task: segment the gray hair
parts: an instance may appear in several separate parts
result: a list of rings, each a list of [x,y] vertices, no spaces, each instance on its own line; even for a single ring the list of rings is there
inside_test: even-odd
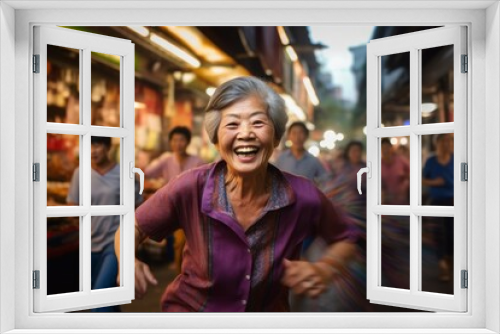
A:
[[[255,96],[259,98],[267,108],[267,113],[273,124],[275,132],[275,140],[280,141],[286,130],[286,126],[288,119],[284,100],[270,87],[263,81],[255,77],[248,76],[246,77],[240,77],[227,81],[218,87],[210,99],[205,111],[205,128],[212,143],[218,144],[217,132],[221,121],[221,111],[235,103],[251,96]]]

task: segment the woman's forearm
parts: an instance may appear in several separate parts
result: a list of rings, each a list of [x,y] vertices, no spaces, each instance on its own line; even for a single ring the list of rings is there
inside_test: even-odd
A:
[[[332,268],[337,270],[346,265],[349,259],[353,257],[355,250],[355,244],[347,241],[341,241],[333,244],[328,247],[327,248],[323,255],[317,262],[323,262],[329,264]]]
[[[135,244],[135,248],[134,255],[137,251],[139,246],[146,238],[146,236],[140,229],[137,225],[137,221],[135,221],[135,225],[134,226],[135,230],[134,234]],[[115,252],[118,262],[119,265],[120,263],[120,229],[119,227],[115,234]]]

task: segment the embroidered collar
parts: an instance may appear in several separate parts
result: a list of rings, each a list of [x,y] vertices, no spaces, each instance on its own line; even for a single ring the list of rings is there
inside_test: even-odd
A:
[[[226,161],[219,161],[211,168],[202,196],[202,212],[207,213],[213,212],[224,213],[232,216],[234,215],[232,207],[228,200],[225,185],[225,176],[227,169]],[[268,171],[271,175],[271,195],[266,206],[263,211],[264,213],[282,208],[295,202],[295,195],[290,184],[280,170],[271,164],[268,164]]]

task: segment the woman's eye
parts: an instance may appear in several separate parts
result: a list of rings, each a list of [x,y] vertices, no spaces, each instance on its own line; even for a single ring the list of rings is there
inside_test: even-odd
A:
[[[264,121],[260,120],[257,120],[253,122],[253,125],[256,126],[260,126],[264,125]]]
[[[231,123],[226,124],[226,127],[230,128],[234,128],[238,126],[238,124],[233,122]]]

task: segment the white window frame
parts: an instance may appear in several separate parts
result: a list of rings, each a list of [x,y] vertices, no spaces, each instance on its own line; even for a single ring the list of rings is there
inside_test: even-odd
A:
[[[467,163],[467,137],[466,126],[467,104],[467,73],[461,73],[461,55],[467,55],[466,27],[462,26],[449,26],[373,40],[367,46],[367,162],[371,169],[367,184],[367,297],[371,302],[394,306],[409,305],[405,307],[434,311],[453,311],[464,312],[467,308],[467,290],[461,287],[461,270],[467,270],[466,232],[467,222],[467,190],[468,182],[462,182],[460,173],[461,163]],[[422,50],[447,45],[453,45],[454,91],[454,122],[423,124],[421,112],[422,80]],[[421,218],[425,216],[431,217],[440,216],[454,217],[453,238],[454,242],[453,259],[454,264],[453,283],[453,294],[430,293],[422,290],[422,234]],[[454,133],[454,206],[447,207],[429,206],[422,203],[421,179],[424,160],[421,162],[422,136],[440,133]],[[410,124],[406,126],[382,126],[382,56],[398,54],[404,52],[408,53],[410,82],[409,89],[409,114]],[[410,196],[408,205],[384,205],[381,200],[381,138],[408,136],[410,153]],[[409,289],[400,289],[382,286],[382,228],[384,215],[403,216],[408,217],[409,229]]]
[[[88,33],[62,28],[42,25],[34,27],[34,53],[39,55],[39,73],[33,74],[34,144],[33,150],[35,163],[39,163],[39,181],[33,184],[34,216],[33,224],[34,236],[34,270],[39,270],[39,288],[34,290],[34,312],[66,311],[79,310],[102,306],[130,303],[134,298],[134,249],[135,197],[133,171],[135,160],[134,65],[134,44],[129,40]],[[71,124],[47,122],[47,45],[52,45],[79,50],[80,106],[80,117],[79,124]],[[79,217],[79,291],[59,294],[47,295],[47,217]],[[47,206],[47,137],[48,133],[78,135],[80,161],[79,176],[80,202],[74,206]],[[120,286],[107,289],[92,290],[91,283],[91,216],[120,216]],[[118,56],[120,60],[120,106],[119,115],[120,123],[119,127],[93,126],[91,122],[91,52]],[[92,136],[105,136],[119,138],[120,170],[120,205],[91,205],[91,170],[90,157]]]
[[[37,333],[37,329],[50,328],[52,332],[78,332],[74,328],[86,328],[93,333],[109,332],[113,329],[127,329],[128,333],[144,333],[147,328],[155,328],[166,333],[181,332],[172,328],[191,328],[193,332],[235,332],[235,328],[250,328],[262,333],[345,332],[340,329],[357,328],[359,333],[444,333],[448,332],[479,333],[500,333],[500,236],[499,222],[500,218],[500,176],[498,170],[500,159],[500,137],[498,133],[500,101],[498,92],[500,88],[500,12],[497,1],[374,2],[333,1],[327,2],[285,1],[213,3],[189,2],[150,3],[146,1],[139,5],[152,10],[137,10],[137,3],[131,2],[55,2],[43,1],[31,2],[3,1],[0,5],[0,68],[2,72],[0,79],[0,210],[0,273],[0,332]],[[468,232],[472,240],[468,247],[470,273],[468,294],[469,306],[467,313],[335,314],[205,314],[201,315],[167,314],[115,314],[103,315],[79,314],[34,314],[32,306],[31,273],[32,261],[29,255],[32,243],[32,204],[27,195],[33,190],[30,179],[32,148],[32,108],[27,97],[32,95],[30,77],[31,33],[33,24],[100,25],[231,25],[350,25],[354,23],[362,25],[430,25],[459,24],[468,25],[470,68],[468,100],[469,106],[468,132],[471,136],[468,143],[470,180],[468,218],[471,223]],[[41,10],[48,7],[69,6],[74,9]],[[132,9],[116,9],[125,5]],[[397,5],[401,9],[390,9]],[[101,7],[116,8],[107,10]]]

